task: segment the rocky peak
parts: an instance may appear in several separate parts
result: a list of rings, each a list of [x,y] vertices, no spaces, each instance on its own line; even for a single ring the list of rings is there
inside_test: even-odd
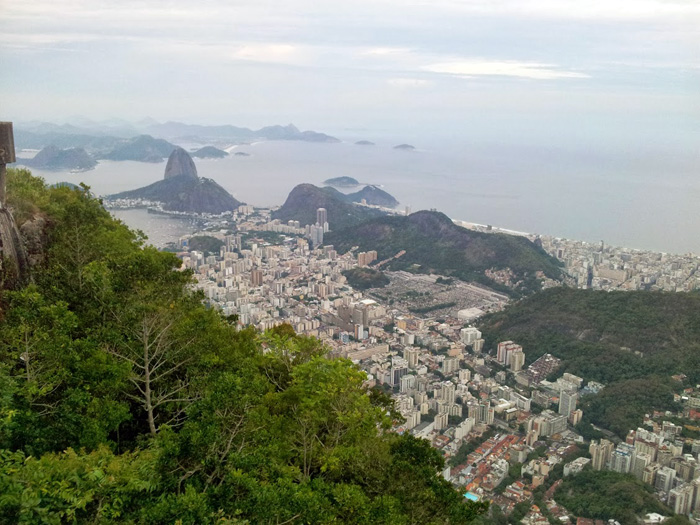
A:
[[[183,176],[195,179],[198,178],[196,166],[188,153],[182,147],[176,147],[170,155],[167,162],[164,179],[166,179]]]

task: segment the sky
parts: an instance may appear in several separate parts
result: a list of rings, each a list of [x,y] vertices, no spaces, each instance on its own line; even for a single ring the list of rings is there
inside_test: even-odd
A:
[[[205,124],[232,124],[251,127],[292,122],[302,128],[344,135],[395,135],[445,138],[478,137],[484,140],[561,145],[593,141],[601,148],[641,147],[650,144],[687,149],[700,144],[700,0],[354,0],[345,2],[309,0],[158,1],[108,0],[0,0],[0,120],[62,121],[78,115],[94,119],[121,118],[134,121],[147,117]]]

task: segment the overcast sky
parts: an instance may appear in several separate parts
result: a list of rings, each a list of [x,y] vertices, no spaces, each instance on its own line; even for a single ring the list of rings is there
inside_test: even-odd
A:
[[[700,133],[700,0],[354,0],[342,2],[331,0],[137,1],[123,0],[0,0],[0,120],[58,120],[75,114],[95,119],[114,117],[136,120],[149,116],[157,119],[254,127],[291,121],[303,128],[335,133],[432,135],[482,134],[487,137],[562,137],[598,136],[618,145],[631,137],[640,140],[697,141]]]

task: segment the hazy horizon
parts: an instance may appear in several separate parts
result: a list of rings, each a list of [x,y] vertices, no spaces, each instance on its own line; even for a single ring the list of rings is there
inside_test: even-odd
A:
[[[700,3],[683,0],[594,0],[587,2],[540,0],[443,0],[411,2],[364,0],[347,3],[256,1],[188,3],[181,0],[115,3],[104,0],[25,1],[0,0],[0,120],[64,121],[77,115],[96,120],[117,118],[135,122],[146,117],[197,124],[228,124],[255,129],[268,125],[289,123],[349,140],[364,139],[410,144],[435,154],[422,175],[440,181],[458,180],[467,196],[472,174],[482,172],[477,195],[519,187],[532,197],[518,215],[500,224],[487,201],[482,215],[493,224],[556,234],[564,230],[576,235],[604,217],[611,238],[626,239],[634,230],[647,230],[663,241],[672,228],[679,243],[689,247],[698,222],[692,216],[700,195],[696,174],[700,169]],[[380,167],[409,181],[412,166],[399,163]],[[449,212],[457,218],[479,221],[479,216],[453,212],[462,202],[455,202]],[[561,213],[577,228],[560,229]],[[633,241],[639,247],[663,246],[661,242]],[[439,208],[444,199],[434,196],[425,204]],[[451,192],[451,188],[437,187],[434,192]]]
[[[220,2],[107,2],[103,0],[66,0],[61,2],[4,0],[0,4],[0,60],[4,71],[0,81],[0,112],[3,120],[62,120],[75,114],[94,119],[116,117],[134,121],[145,117],[205,124],[231,124],[255,128],[280,122],[334,134],[361,134],[428,138],[576,147],[641,149],[651,147],[694,148],[700,136],[700,4],[686,1],[630,0],[580,2],[453,0],[405,3],[394,0],[322,4],[306,1]]]

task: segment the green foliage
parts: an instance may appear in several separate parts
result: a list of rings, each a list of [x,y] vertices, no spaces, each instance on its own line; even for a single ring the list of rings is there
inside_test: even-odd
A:
[[[214,254],[218,255],[220,249],[224,243],[223,241],[215,237],[203,235],[191,237],[188,242],[188,248],[191,250],[201,251],[208,255]]]
[[[104,446],[89,454],[75,452],[71,449],[59,454],[46,454],[40,458],[26,457],[23,453],[3,451],[0,455],[0,518],[3,522],[20,524],[85,522],[104,523],[122,522],[126,515],[138,516],[139,509],[158,487],[158,478],[153,476],[153,453],[145,451],[115,455]]]
[[[365,290],[371,288],[380,288],[389,284],[390,280],[383,272],[369,268],[360,267],[343,271],[342,274],[348,279],[348,283],[355,289],[360,290]]]
[[[619,381],[608,386],[597,395],[585,398],[582,404],[586,420],[597,423],[614,432],[620,437],[624,437],[629,430],[637,427],[645,414],[653,409],[664,410],[676,408],[673,402],[673,391],[674,387],[669,379],[651,375],[643,378]]]
[[[535,295],[484,318],[481,327],[488,348],[493,348],[498,341],[513,339],[524,347],[528,363],[549,352],[565,361],[559,372],[568,372],[609,385],[599,395],[583,399],[584,413],[592,423],[613,430],[621,436],[639,424],[644,413],[657,409],[673,409],[672,391],[677,385],[669,378],[673,373],[686,373],[693,384],[700,381],[700,298],[697,294],[643,292],[609,292],[555,288]]]
[[[50,225],[45,264],[34,269],[34,285],[2,294],[0,325],[0,522],[7,523],[308,523],[465,524],[487,509],[487,505],[468,502],[438,474],[444,460],[427,442],[388,431],[397,414],[386,394],[365,389],[366,375],[346,359],[327,359],[327,349],[316,339],[297,335],[287,324],[261,334],[250,328],[238,331],[229,321],[202,304],[202,296],[191,291],[191,273],[180,270],[176,256],[143,247],[143,239],[110,216],[85,190],[49,189],[32,180],[22,180],[29,208],[45,214]]]
[[[669,515],[673,513],[654,496],[652,487],[643,483],[632,476],[611,471],[602,471],[584,470],[578,475],[565,478],[563,482],[557,490],[555,496],[556,501],[578,516],[604,520],[615,519],[624,525],[637,525],[639,516],[651,512],[657,512],[661,514]]]
[[[47,207],[50,199],[50,192],[43,179],[31,175],[30,171],[26,169],[8,168],[7,173],[6,186],[10,190],[7,195],[7,206],[12,209],[15,220],[18,225],[22,225],[27,220]]]

